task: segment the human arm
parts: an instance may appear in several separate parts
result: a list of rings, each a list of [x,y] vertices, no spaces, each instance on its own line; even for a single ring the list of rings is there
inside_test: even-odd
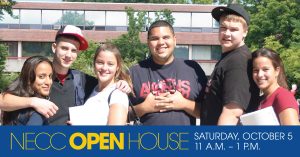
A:
[[[113,90],[110,94],[108,100],[109,110],[107,122],[107,125],[124,125],[127,123],[127,119],[129,102],[127,94],[124,93],[120,90]]]
[[[234,103],[230,103],[225,105],[224,106],[222,110],[222,112],[218,120],[218,125],[237,125],[239,120],[239,118],[244,112],[242,108],[238,105]]]
[[[197,118],[201,117],[200,116],[199,108],[195,101],[190,100],[183,97],[181,93],[179,91],[175,91],[173,94],[168,92],[167,93],[166,95],[162,96],[160,95],[155,97],[155,100],[157,100],[157,102],[156,106],[161,109],[160,111],[162,112],[172,110],[183,110],[189,114]]]
[[[289,108],[285,109],[279,113],[279,120],[281,125],[299,125],[299,118],[298,114],[296,110],[292,108]]]
[[[125,125],[127,120],[128,108],[127,106],[127,108],[121,105],[117,104],[111,104],[109,110],[108,120],[107,125]]]
[[[48,118],[54,115],[58,109],[58,107],[52,102],[48,100],[40,98],[34,97],[21,97],[10,94],[4,94],[6,95],[0,94],[1,99],[0,97],[1,102],[0,105],[0,109],[4,111],[13,111],[25,108],[33,108],[38,112],[47,118]]]

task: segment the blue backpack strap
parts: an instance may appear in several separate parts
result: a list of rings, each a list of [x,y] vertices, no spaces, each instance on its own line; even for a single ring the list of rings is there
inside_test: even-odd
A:
[[[85,92],[84,83],[84,79],[83,74],[79,71],[75,70],[71,70],[71,72],[73,76],[74,79],[73,80],[75,92],[75,106],[82,105],[84,104]]]

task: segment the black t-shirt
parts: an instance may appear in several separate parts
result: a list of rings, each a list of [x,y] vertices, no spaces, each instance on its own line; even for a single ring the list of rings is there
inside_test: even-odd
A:
[[[253,111],[256,107],[258,103],[258,91],[259,91],[252,78],[252,65],[251,54],[247,46],[245,45],[232,51],[228,52],[222,54],[221,60],[217,63],[213,72],[207,84],[205,92],[204,100],[200,110],[201,122],[202,125],[217,125],[218,120],[223,108],[223,106],[229,103],[234,103],[239,105],[247,112]]]
[[[170,90],[176,88],[185,98],[190,100],[199,101],[203,95],[204,89],[203,87],[206,85],[207,79],[204,72],[198,63],[190,60],[176,59],[171,63],[167,65],[161,65],[155,64],[151,58],[149,58],[140,62],[136,65],[130,68],[130,74],[132,79],[135,96],[130,98],[134,105],[142,103],[145,99],[149,93],[155,91],[162,92],[166,90]],[[148,113],[141,117],[141,121],[142,121],[144,125],[190,125],[195,124],[195,119],[184,111],[180,110],[181,111],[172,111],[164,112]]]

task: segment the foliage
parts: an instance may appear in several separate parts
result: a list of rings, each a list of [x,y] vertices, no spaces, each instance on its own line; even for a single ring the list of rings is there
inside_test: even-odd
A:
[[[8,0],[6,1],[0,1],[0,21],[3,19],[4,11],[8,13],[9,15],[13,16],[12,10],[12,6],[16,4],[16,2],[12,0]]]
[[[251,21],[250,30],[247,38],[247,42],[250,47],[258,48],[263,46],[264,41],[265,37],[271,36],[271,35],[275,36],[284,47],[289,47],[292,42],[293,31],[298,23],[294,21],[299,21],[300,17],[299,15],[300,11],[300,5],[294,0],[261,0],[260,3],[256,3],[251,7],[248,8],[251,13]]]
[[[147,45],[141,42],[140,37],[140,32],[144,31],[146,26],[146,23],[147,19],[145,19],[146,12],[144,11],[137,11],[137,12],[131,8],[126,8],[127,15],[129,20],[129,24],[128,31],[126,34],[122,34],[119,38],[109,41],[116,45],[119,49],[121,53],[123,58],[125,58],[124,60],[127,65],[138,62],[144,58],[145,58],[145,52],[147,52]]]
[[[9,73],[3,73],[1,74],[0,85],[0,92],[4,90],[5,90],[5,89],[8,85],[12,83],[12,81],[14,81],[19,75],[20,74],[15,72],[11,72]]]
[[[90,76],[95,76],[94,71],[93,60],[96,49],[98,48],[100,44],[93,41],[90,41],[89,44],[89,48],[86,50],[80,53],[77,58],[75,62],[73,63],[72,68],[79,70],[86,73],[87,74],[92,75]]]
[[[0,53],[1,51],[0,56],[0,77],[1,75],[3,72],[3,71],[5,68],[6,57],[8,56],[8,49],[6,45],[2,44],[0,44]]]
[[[0,53],[1,51],[0,56],[0,92],[4,90],[17,76],[17,74],[15,73],[4,73],[5,66],[6,60],[7,55],[8,57],[8,50],[6,45],[2,44],[0,44]]]
[[[172,13],[172,11],[168,9],[163,9],[163,10],[159,12],[155,12],[155,20],[153,21],[151,20],[153,19],[149,19],[149,20],[150,25],[151,23],[158,20],[164,20],[168,21],[171,25],[173,25],[175,21],[175,18],[173,18]]]
[[[86,21],[84,15],[85,14],[81,14],[76,11],[66,11],[63,15],[61,19],[56,22],[56,24],[61,24],[66,25],[64,24],[80,25],[84,26],[85,25],[92,25],[95,23],[92,21]]]

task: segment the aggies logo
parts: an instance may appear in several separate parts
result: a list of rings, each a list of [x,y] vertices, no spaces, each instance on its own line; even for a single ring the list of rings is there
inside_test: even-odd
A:
[[[141,97],[145,98],[150,92],[155,93],[162,93],[173,90],[178,90],[185,98],[189,98],[191,89],[190,85],[190,81],[186,80],[177,80],[172,78],[168,78],[170,79],[160,80],[157,82],[143,82],[140,91],[140,97]]]

